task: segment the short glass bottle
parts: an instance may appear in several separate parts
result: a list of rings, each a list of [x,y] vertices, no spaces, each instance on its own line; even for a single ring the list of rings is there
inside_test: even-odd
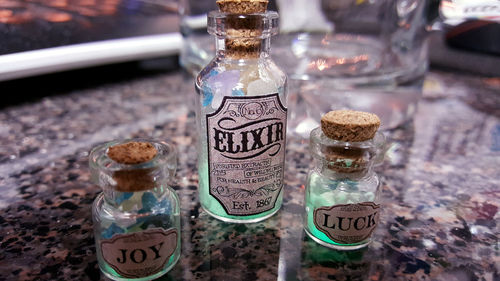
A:
[[[277,212],[282,205],[286,133],[287,107],[287,79],[285,73],[274,63],[269,54],[271,36],[278,33],[278,13],[270,12],[237,15],[213,11],[208,16],[208,32],[216,37],[216,57],[201,71],[196,80],[197,104],[199,195],[201,205],[210,215],[223,221],[241,223],[249,223],[264,220]]]
[[[175,265],[180,256],[180,212],[179,199],[174,190],[167,183],[173,178],[176,168],[176,153],[174,147],[166,143],[141,139],[134,140],[114,141],[95,147],[90,154],[89,161],[93,182],[100,186],[103,190],[94,201],[92,209],[96,250],[99,266],[104,275],[113,280],[152,280],[165,274]],[[121,164],[116,162],[107,155],[110,147],[130,142],[144,142],[152,144],[156,148],[157,154],[152,160],[138,164]]]
[[[310,151],[314,160],[314,167],[308,174],[306,189],[306,213],[304,227],[307,234],[315,241],[324,246],[340,250],[355,250],[368,245],[371,241],[371,235],[378,223],[380,212],[380,190],[379,178],[372,168],[375,164],[383,161],[385,138],[382,133],[377,132],[373,139],[360,142],[347,142],[335,140],[327,137],[320,127],[313,130],[310,135]]]

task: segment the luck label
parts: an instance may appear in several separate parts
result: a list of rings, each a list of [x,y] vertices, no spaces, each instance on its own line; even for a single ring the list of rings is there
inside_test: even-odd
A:
[[[314,210],[314,223],[317,229],[324,233],[332,240],[337,243],[345,244],[349,244],[361,242],[368,238],[372,233],[378,224],[380,213],[380,206],[372,202],[362,202],[364,203],[352,204],[346,204],[336,205],[329,207],[321,207]]]

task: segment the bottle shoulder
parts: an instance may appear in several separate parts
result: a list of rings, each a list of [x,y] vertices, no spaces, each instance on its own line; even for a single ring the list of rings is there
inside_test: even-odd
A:
[[[158,215],[162,214],[169,215],[174,215],[180,213],[180,201],[175,191],[168,188],[163,194],[157,197],[152,192],[138,192],[134,193],[130,196],[126,193],[121,194],[118,196],[124,198],[111,201],[107,200],[104,193],[99,194],[97,198],[94,201],[92,210],[95,216],[114,220],[131,219],[152,215]]]
[[[348,187],[359,186],[364,186],[368,188],[378,188],[380,181],[378,176],[375,172],[370,172],[363,175],[354,175],[335,173],[330,173],[314,169],[309,172],[308,178],[308,182],[311,187],[332,186],[344,185]]]
[[[196,84],[200,87],[215,81],[213,80],[222,80],[222,82],[234,82],[238,77],[241,84],[248,84],[256,80],[262,80],[276,83],[277,84],[285,84],[287,79],[285,72],[269,57],[245,60],[230,60],[218,57],[216,57],[204,67],[196,77]]]

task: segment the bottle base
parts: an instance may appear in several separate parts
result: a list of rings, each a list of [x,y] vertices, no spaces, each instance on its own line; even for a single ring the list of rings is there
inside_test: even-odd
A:
[[[111,274],[107,272],[99,265],[101,272],[108,278],[112,280],[119,281],[131,281],[129,280],[138,281],[144,281],[153,280],[158,278],[166,274],[167,273],[176,265],[180,258],[180,254],[179,256],[178,254],[175,260],[170,266],[163,270],[157,273],[150,276],[138,278],[133,278],[119,277]]]
[[[202,205],[201,204],[202,209],[206,212],[211,216],[219,220],[230,223],[242,223],[240,224],[249,223],[254,223],[259,222],[265,220],[269,218],[275,214],[281,209],[279,208],[272,212],[268,214],[261,217],[250,219],[241,219],[229,218],[217,215],[211,212],[206,208]]]
[[[305,231],[308,236],[317,243],[321,245],[332,249],[339,250],[347,251],[351,250],[355,250],[363,248],[369,245],[371,241],[371,239],[370,239],[365,242],[360,244],[356,244],[352,245],[353,244],[348,245],[334,244],[328,243],[324,241],[317,238],[305,228],[304,229]]]

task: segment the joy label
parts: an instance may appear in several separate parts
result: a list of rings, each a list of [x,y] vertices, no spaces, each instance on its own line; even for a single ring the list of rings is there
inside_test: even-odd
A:
[[[115,235],[110,239],[100,241],[102,257],[115,271],[124,277],[131,278],[138,278],[150,276],[162,270],[169,259],[175,251],[177,247],[178,233],[174,228],[167,231],[157,228],[129,234],[121,234]]]

